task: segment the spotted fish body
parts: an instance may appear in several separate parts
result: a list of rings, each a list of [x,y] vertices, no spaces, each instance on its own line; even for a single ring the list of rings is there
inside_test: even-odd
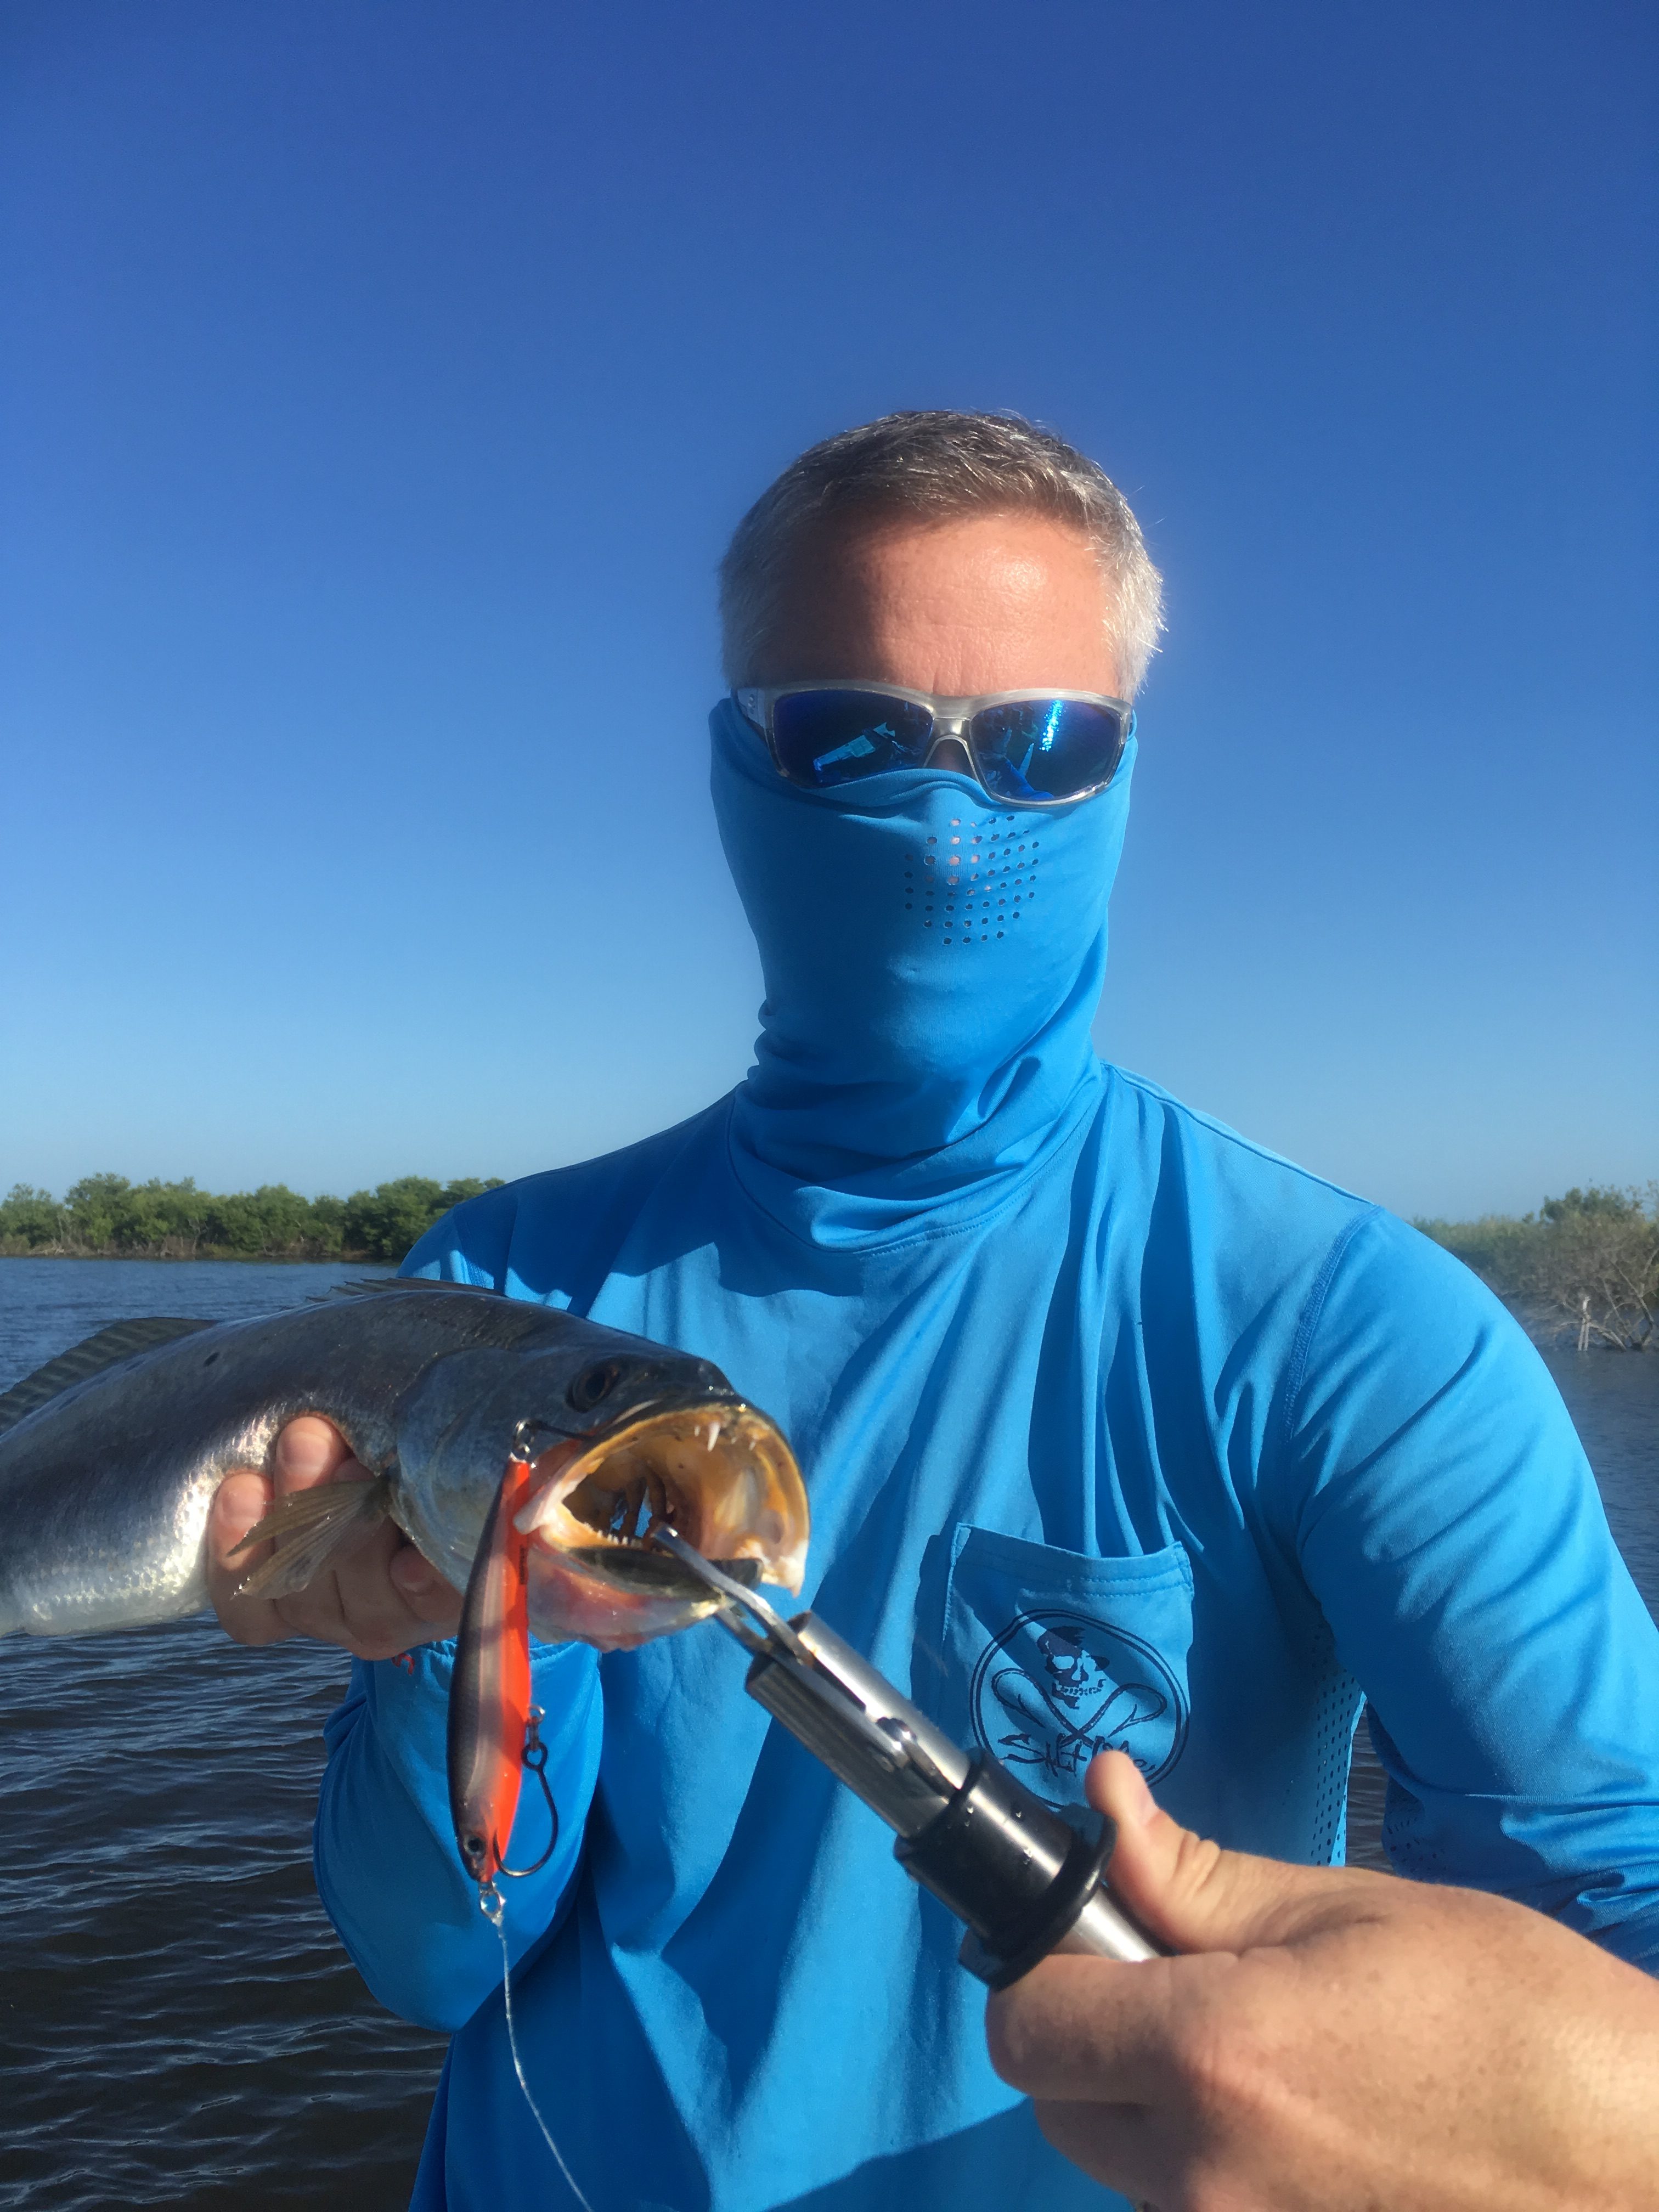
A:
[[[393,1280],[266,1319],[216,1325],[165,1320],[116,1325],[0,1397],[0,1633],[66,1634],[128,1628],[184,1617],[206,1605],[205,1530],[213,1495],[230,1468],[265,1465],[280,1428],[300,1413],[320,1413],[337,1425],[373,1480],[324,1486],[281,1504],[255,1534],[276,1538],[276,1553],[250,1575],[247,1587],[276,1595],[303,1587],[326,1561],[388,1514],[459,1591],[464,1589],[509,1455],[533,1450],[535,1480],[523,1507],[529,1626],[539,1635],[617,1647],[684,1626],[711,1609],[706,1591],[641,1537],[653,1517],[669,1517],[701,1551],[799,1589],[809,1519],[799,1474],[782,1435],[709,1364],[556,1310],[464,1287]]]

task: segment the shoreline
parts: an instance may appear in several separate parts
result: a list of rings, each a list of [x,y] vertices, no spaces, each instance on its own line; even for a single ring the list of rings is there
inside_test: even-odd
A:
[[[137,1252],[106,1248],[99,1250],[60,1248],[9,1251],[0,1249],[0,1264],[9,1260],[86,1261],[179,1264],[332,1266],[337,1265],[390,1267],[400,1263],[378,1259],[362,1249],[325,1254],[288,1251],[246,1254],[215,1249],[189,1252]]]
[[[290,1251],[245,1254],[218,1249],[189,1252],[135,1252],[106,1248],[100,1250],[58,1248],[16,1251],[0,1249],[0,1265],[9,1260],[42,1260],[177,1265],[207,1264],[234,1266],[335,1266],[384,1269],[393,1273],[401,1262],[378,1258],[359,1249],[325,1255]],[[1502,1291],[1495,1292],[1540,1352],[1571,1349],[1572,1327],[1558,1322],[1548,1305]],[[1641,1358],[1642,1348],[1622,1347],[1602,1341],[1583,1347],[1583,1356],[1597,1352]]]

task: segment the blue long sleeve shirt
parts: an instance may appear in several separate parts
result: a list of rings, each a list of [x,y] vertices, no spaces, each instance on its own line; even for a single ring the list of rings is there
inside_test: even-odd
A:
[[[1314,1864],[1340,1858],[1351,1737],[1364,1698],[1390,1778],[1386,1841],[1407,1875],[1497,1889],[1659,1968],[1659,1638],[1610,1540],[1594,1480],[1542,1362],[1501,1305],[1449,1256],[1376,1208],[1250,1145],[1086,1048],[1120,814],[1091,802],[1032,836],[965,796],[963,779],[930,775],[884,812],[861,786],[849,840],[829,816],[780,828],[768,810],[783,802],[716,723],[716,798],[769,984],[759,1066],[737,1093],[676,1129],[604,1158],[486,1194],[416,1249],[413,1271],[568,1307],[713,1359],[789,1433],[806,1475],[813,1522],[805,1601],[964,1744],[978,1744],[1056,1803],[1078,1802],[1094,1753],[1127,1750],[1182,1821],[1233,1846]],[[915,2203],[1066,2212],[1118,2203],[1043,2142],[1028,2106],[991,2072],[981,1989],[958,1967],[960,1928],[896,1866],[883,1826],[743,1692],[744,1654],[708,1624],[635,1651],[539,1649],[535,1693],[547,1713],[562,1850],[541,1874],[507,1887],[520,2050],[539,2105],[592,2212],[908,2212]],[[395,2010],[454,2033],[415,2200],[423,2212],[572,2203],[513,2071],[504,2033],[500,1953],[454,1850],[444,1790],[445,1645],[362,1666],[331,1731],[319,1820],[319,1882],[369,1987]],[[850,849],[889,933],[836,966],[778,922]],[[966,959],[996,944],[1017,884],[1051,996],[964,1012]],[[923,914],[928,840],[974,837],[971,899],[964,856]],[[810,1058],[827,1024],[866,1024],[848,1047],[862,1082]],[[538,1806],[520,1808],[516,1856],[540,1848]],[[905,1121],[931,1079],[934,1143]]]

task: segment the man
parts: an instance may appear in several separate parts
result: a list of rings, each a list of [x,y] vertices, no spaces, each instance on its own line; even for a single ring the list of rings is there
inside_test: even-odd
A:
[[[813,1501],[809,1602],[962,1741],[984,1742],[1054,1802],[1077,1802],[1094,1751],[1121,1747],[1176,1817],[1237,1848],[1316,1866],[1341,1856],[1348,1747],[1363,1692],[1392,1775],[1389,1844],[1402,1871],[1507,1892],[1635,1960],[1659,1960],[1659,1640],[1610,1543],[1590,1475],[1559,1400],[1521,1331],[1464,1269],[1397,1223],[1096,1060],[1090,1041],[1133,758],[1132,698],[1158,632],[1158,584],[1129,509],[1100,471],[1060,441],[1015,421],[941,414],[887,417],[803,455],[743,521],[722,574],[729,699],[713,716],[714,809],[766,975],[758,1064],[728,1099],[645,1144],[470,1201],[418,1245],[405,1267],[552,1302],[712,1358],[792,1436]],[[945,2202],[1054,2211],[1112,2201],[1056,2152],[988,2061],[981,1994],[955,1963],[958,1929],[896,1869],[881,1826],[742,1693],[743,1655],[712,1630],[615,1656],[547,1649],[535,1661],[563,1837],[550,1863],[509,1896],[516,2013],[528,2082],[592,2205],[833,2212]],[[500,1998],[500,1956],[450,1839],[442,1754],[453,1594],[386,1535],[318,1589],[273,1608],[220,1596],[235,1634],[328,1634],[362,1660],[331,1735],[316,1844],[319,1888],[372,1989],[396,2009],[455,2033],[416,2194],[422,2207],[571,2201],[514,2078]],[[338,1448],[299,1423],[278,1457],[279,1484],[336,1472]],[[252,1522],[264,1487],[243,1478],[221,1492],[220,1546]]]

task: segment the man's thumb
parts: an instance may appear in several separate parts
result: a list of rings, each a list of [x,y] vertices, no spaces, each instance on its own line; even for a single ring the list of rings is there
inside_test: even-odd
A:
[[[1125,1753],[1111,1751],[1095,1759],[1087,1775],[1087,1792],[1093,1806],[1113,1820],[1119,1833],[1108,1872],[1110,1889],[1152,1934],[1179,1952],[1240,1951],[1255,1946],[1283,1942],[1305,1928],[1310,1914],[1329,1910],[1331,1869],[1314,1870],[1229,1850],[1185,1829],[1157,1806],[1139,1770]]]

